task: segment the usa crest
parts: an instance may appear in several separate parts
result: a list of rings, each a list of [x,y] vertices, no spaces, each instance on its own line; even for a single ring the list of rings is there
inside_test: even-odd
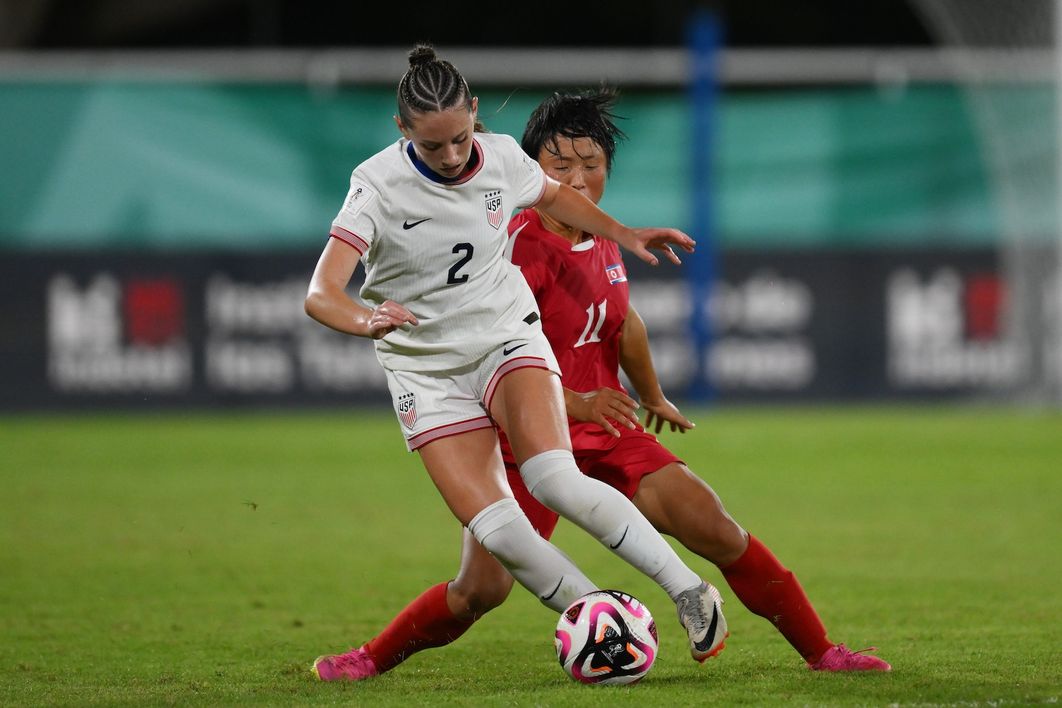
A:
[[[619,283],[626,282],[627,280],[622,263],[616,263],[605,267],[605,272],[610,284],[614,285]]]
[[[501,190],[495,190],[485,194],[485,204],[487,221],[493,228],[498,229],[502,222],[503,218]]]
[[[417,415],[415,403],[415,394],[411,393],[405,393],[398,396],[397,407],[398,416],[407,429],[412,429],[417,419]]]

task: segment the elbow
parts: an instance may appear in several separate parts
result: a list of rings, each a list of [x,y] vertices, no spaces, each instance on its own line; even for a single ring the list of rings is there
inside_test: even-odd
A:
[[[304,312],[311,318],[315,320],[320,320],[318,315],[320,306],[319,299],[314,292],[309,292],[304,300]]]

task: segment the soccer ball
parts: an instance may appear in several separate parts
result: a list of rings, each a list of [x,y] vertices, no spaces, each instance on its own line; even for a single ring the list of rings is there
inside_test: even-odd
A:
[[[636,683],[648,673],[658,653],[658,636],[655,623],[647,607],[628,594],[613,590],[602,590],[589,593],[579,598],[569,606],[559,619],[555,635],[555,645],[559,662],[570,677],[583,683],[619,685]]]

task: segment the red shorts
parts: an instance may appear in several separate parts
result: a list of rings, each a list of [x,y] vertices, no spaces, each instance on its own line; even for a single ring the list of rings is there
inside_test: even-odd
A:
[[[621,436],[616,446],[606,450],[575,451],[574,455],[578,466],[585,475],[601,481],[616,489],[629,498],[633,497],[637,491],[642,478],[659,470],[672,463],[683,462],[663,446],[652,434],[639,430],[620,428]],[[506,454],[506,470],[510,486],[516,499],[538,533],[546,539],[550,539],[558,521],[558,515],[533,497],[522,480],[517,467]]]

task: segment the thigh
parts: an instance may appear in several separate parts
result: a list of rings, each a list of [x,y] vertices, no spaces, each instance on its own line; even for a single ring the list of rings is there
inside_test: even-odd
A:
[[[492,427],[436,439],[420,447],[418,451],[430,477],[456,518],[465,526],[484,508],[504,498],[512,497],[506,478],[496,433]]]
[[[571,449],[570,439],[560,379],[560,370],[550,345],[543,333],[539,332],[525,339],[515,340],[486,357],[482,371],[484,375],[482,383],[484,405],[498,425],[506,434],[515,461],[519,464],[539,453],[556,449]]]
[[[507,435],[515,460],[519,464],[542,452],[559,449],[571,450],[571,445],[561,385],[557,375],[544,368],[527,367],[508,372],[495,386],[490,407],[491,415]]]

